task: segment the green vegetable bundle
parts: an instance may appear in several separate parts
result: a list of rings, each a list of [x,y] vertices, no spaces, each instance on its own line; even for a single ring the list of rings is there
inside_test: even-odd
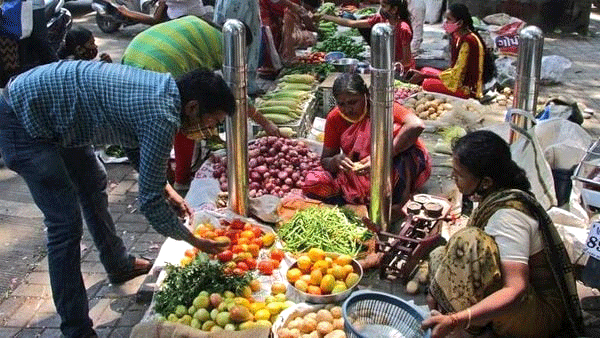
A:
[[[282,72],[283,75],[296,74],[312,74],[316,76],[320,81],[328,76],[330,72],[334,72],[335,70],[334,66],[330,64],[326,63],[322,63],[320,64],[300,64],[283,69]]]
[[[348,36],[342,35],[338,36],[333,36],[323,41],[318,43],[313,49],[313,51],[321,51],[325,52],[340,51],[345,53],[346,57],[351,58],[358,58],[360,54],[364,51],[364,46],[361,44],[357,44],[353,39]]]
[[[332,15],[336,15],[336,7],[334,3],[330,2],[325,2],[317,9],[317,13],[321,14]]]
[[[191,306],[194,299],[202,291],[206,291],[210,293],[222,293],[226,291],[238,292],[244,287],[249,285],[252,278],[251,274],[248,273],[243,276],[229,275],[224,274],[223,269],[223,265],[217,261],[210,261],[205,253],[199,253],[193,261],[184,267],[172,265],[168,263],[166,264],[167,275],[160,290],[156,293],[155,300],[155,311],[166,317],[169,314],[175,312],[177,305]]]
[[[350,255],[354,257],[363,249],[363,242],[370,238],[372,234],[369,230],[363,227],[361,221],[351,211],[335,207],[331,208],[317,207],[312,207],[296,213],[293,218],[286,223],[279,229],[278,234],[284,243],[284,248],[289,251],[294,252],[301,252],[309,250],[311,248],[319,248],[327,252],[332,252]]]

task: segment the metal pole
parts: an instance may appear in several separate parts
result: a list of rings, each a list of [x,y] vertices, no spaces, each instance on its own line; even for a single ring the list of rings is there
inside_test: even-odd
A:
[[[372,55],[371,86],[371,103],[370,107],[371,127],[371,193],[370,216],[374,223],[380,225],[383,230],[387,230],[390,224],[391,212],[391,195],[392,187],[391,176],[392,154],[393,102],[394,94],[393,87],[394,75],[393,68],[395,45],[394,32],[389,24],[379,23],[374,26],[371,31],[371,51]]]
[[[528,26],[521,30],[519,37],[519,49],[517,67],[517,76],[514,88],[514,93],[513,108],[520,109],[530,113],[535,117],[537,105],[537,99],[539,88],[539,84],[544,37],[541,29],[535,26]],[[511,121],[520,127],[527,128],[532,121],[531,121],[520,115],[517,116],[511,115]],[[519,134],[514,133],[511,128],[509,136],[510,143],[513,143]]]
[[[236,108],[234,115],[226,118],[227,160],[228,189],[229,207],[239,215],[247,216],[248,198],[248,170],[247,153],[248,131],[247,122],[248,116],[247,93],[246,38],[243,22],[233,19],[226,21],[223,27],[224,60],[223,69],[224,78],[233,92],[235,98]]]

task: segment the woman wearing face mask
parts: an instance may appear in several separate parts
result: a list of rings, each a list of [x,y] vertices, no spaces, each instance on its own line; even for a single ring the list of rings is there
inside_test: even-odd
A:
[[[508,144],[499,136],[489,131],[477,131],[460,138],[453,148],[453,175],[458,189],[466,196],[479,203],[465,228],[455,233],[449,240],[446,246],[435,249],[430,255],[430,283],[427,301],[433,315],[423,322],[423,328],[433,328],[432,337],[444,337],[456,330],[466,330],[471,334],[481,333],[485,328],[491,328],[498,336],[529,337],[582,336],[581,314],[572,267],[562,242],[549,216],[531,193],[526,173],[512,160]]]
[[[344,73],[335,80],[332,90],[337,104],[328,115],[326,120],[321,164],[324,170],[309,172],[305,181],[304,192],[322,199],[332,199],[328,202],[337,203],[368,204],[370,199],[370,181],[371,121],[369,113],[369,95],[367,87],[360,75]],[[409,198],[429,177],[431,170],[431,159],[419,136],[424,129],[423,123],[415,114],[395,103],[393,109],[394,116],[392,153],[393,157],[392,164],[392,204],[401,207]]]
[[[98,52],[94,37],[91,31],[82,27],[74,27],[67,32],[64,42],[57,52],[58,59],[88,60],[92,60],[97,56]],[[107,53],[102,53],[100,56],[100,61],[109,62],[113,62]]]
[[[486,56],[486,47],[481,37],[475,32],[471,16],[467,7],[462,4],[452,4],[445,14],[444,29],[450,36],[451,67],[443,71],[427,67],[420,71],[412,70],[407,73],[406,78],[412,83],[421,84],[424,90],[465,98],[481,98],[483,94],[483,84],[493,77],[494,67],[489,55]]]
[[[415,68],[415,61],[411,52],[411,42],[413,37],[413,33],[411,23],[411,15],[408,9],[408,5],[406,0],[380,0],[380,8],[379,13],[368,18],[357,20],[348,19],[330,15],[316,14],[312,18],[317,21],[320,20],[330,21],[346,27],[357,28],[371,28],[376,24],[382,22],[389,22],[391,26],[395,28],[395,61],[401,65],[404,71]]]

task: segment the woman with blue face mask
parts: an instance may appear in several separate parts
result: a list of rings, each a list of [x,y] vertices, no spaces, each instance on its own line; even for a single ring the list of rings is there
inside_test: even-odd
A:
[[[493,75],[493,62],[485,62],[489,55],[486,56],[486,47],[482,39],[474,29],[471,16],[467,7],[462,4],[452,4],[445,14],[445,19],[443,25],[444,30],[450,37],[451,67],[443,71],[432,68],[425,67],[420,71],[412,70],[408,72],[406,78],[412,83],[421,84],[424,90],[465,98],[481,98],[483,94],[483,86]]]
[[[404,71],[415,68],[415,61],[412,55],[411,48],[411,42],[413,38],[413,32],[411,20],[411,14],[408,10],[408,4],[406,0],[380,0],[380,8],[378,13],[368,18],[357,20],[348,19],[335,16],[319,14],[314,14],[312,18],[316,21],[322,20],[334,22],[339,25],[354,28],[372,28],[376,23],[387,22],[395,29],[395,61],[401,65]]]

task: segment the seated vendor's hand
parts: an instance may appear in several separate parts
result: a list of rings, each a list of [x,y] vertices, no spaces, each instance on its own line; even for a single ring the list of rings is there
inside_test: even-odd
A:
[[[323,14],[319,13],[313,13],[312,15],[312,19],[314,22],[318,22],[322,20]]]
[[[333,167],[336,168],[341,171],[348,171],[352,170],[353,166],[353,162],[347,157],[342,153],[341,154],[335,155],[333,158]]]
[[[409,82],[409,83],[418,84],[420,85],[426,77],[424,74],[418,71],[413,69],[409,69],[409,70],[405,72],[405,80]]]
[[[100,60],[104,62],[111,63],[112,63],[112,60],[109,54],[105,53],[101,53],[99,57]]]
[[[431,336],[433,338],[437,338],[446,337],[457,328],[456,325],[457,323],[448,315],[443,315],[436,310],[431,311],[431,316],[423,321],[421,326],[423,330],[431,328],[432,329]]]
[[[367,175],[370,173],[371,163],[370,156],[368,156],[357,162],[353,164],[353,171],[358,175]]]

